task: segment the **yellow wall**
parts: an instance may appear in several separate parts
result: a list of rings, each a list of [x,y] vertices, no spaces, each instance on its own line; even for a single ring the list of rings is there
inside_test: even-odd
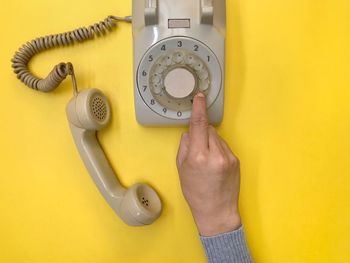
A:
[[[206,262],[189,211],[181,194],[174,160],[180,135],[184,128],[144,128],[136,124],[133,106],[132,59],[132,38],[130,25],[123,24],[108,37],[73,47],[47,52],[36,57],[31,65],[34,72],[42,77],[54,64],[61,61],[73,61],[80,87],[97,87],[103,90],[110,99],[113,109],[113,123],[100,134],[101,141],[123,183],[128,186],[139,181],[148,181],[160,192],[164,205],[164,211],[159,221],[150,227],[132,228],[125,226],[113,213],[96,189],[79,158],[69,131],[64,110],[72,93],[70,82],[66,81],[58,90],[50,94],[35,92],[22,85],[11,71],[10,60],[15,50],[24,42],[38,36],[68,30],[97,21],[110,14],[127,15],[131,14],[131,1],[98,0],[82,1],[13,0],[1,3],[0,14],[1,29],[0,40],[1,118],[0,141],[0,262],[85,262]],[[350,103],[350,2],[346,0],[265,0],[229,0],[227,4],[228,18],[226,95],[225,119],[218,132],[228,141],[242,161],[241,209],[251,250],[256,262],[283,263],[350,262],[350,197],[349,192],[350,176]]]

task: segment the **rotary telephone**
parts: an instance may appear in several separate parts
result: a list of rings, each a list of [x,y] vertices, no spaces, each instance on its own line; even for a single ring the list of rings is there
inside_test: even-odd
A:
[[[223,113],[223,98],[225,34],[225,0],[180,0],[176,1],[170,0],[159,1],[155,0],[149,0],[144,7],[134,1],[133,6],[134,67],[135,85],[135,102],[136,114],[138,122],[144,125],[174,125],[188,123],[191,113],[193,96],[200,91],[206,94],[208,107],[208,113],[209,123],[218,124],[222,121]]]
[[[55,89],[67,76],[71,76],[74,95],[66,107],[66,113],[75,144],[86,167],[99,190],[116,214],[127,224],[133,226],[148,225],[157,219],[161,212],[161,201],[155,190],[146,184],[137,184],[127,189],[122,186],[115,175],[97,139],[97,132],[107,125],[111,117],[111,112],[108,100],[99,89],[88,89],[79,92],[72,63],[57,64],[46,78],[38,78],[31,73],[28,67],[28,63],[34,55],[44,50],[85,41],[104,35],[115,27],[117,22],[122,21],[132,23],[134,49],[134,90],[136,118],[139,123],[146,126],[185,125],[190,119],[193,96],[199,92],[205,93],[207,99],[209,123],[219,124],[223,118],[224,78],[224,61],[226,18],[226,9],[225,0],[133,0],[133,15],[125,17],[110,16],[100,22],[90,26],[63,33],[36,38],[20,47],[12,59],[12,66],[17,77],[28,87],[44,92],[49,92]]]

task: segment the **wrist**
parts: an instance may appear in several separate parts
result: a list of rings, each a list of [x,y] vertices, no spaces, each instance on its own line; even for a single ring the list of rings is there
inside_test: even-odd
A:
[[[234,231],[239,229],[242,225],[240,216],[238,210],[237,212],[220,214],[195,216],[194,217],[200,236],[213,236]]]

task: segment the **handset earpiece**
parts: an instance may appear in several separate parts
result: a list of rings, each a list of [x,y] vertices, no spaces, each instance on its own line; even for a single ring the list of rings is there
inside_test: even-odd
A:
[[[154,189],[146,184],[136,184],[127,189],[122,186],[115,175],[97,139],[96,132],[107,125],[111,116],[111,111],[107,99],[99,89],[88,89],[77,94],[68,104],[66,110],[72,135],[81,157],[86,167],[101,193],[109,204],[120,218],[127,224],[133,226],[149,225],[158,218],[161,212],[161,201]]]

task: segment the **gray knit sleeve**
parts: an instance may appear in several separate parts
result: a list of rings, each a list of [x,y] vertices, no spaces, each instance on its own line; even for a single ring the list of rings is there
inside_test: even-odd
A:
[[[210,237],[206,237],[200,236],[201,241],[205,251],[207,257],[208,263],[249,263],[253,262],[251,257],[249,251],[246,240],[243,225],[237,230],[232,232],[226,233],[219,235]]]

